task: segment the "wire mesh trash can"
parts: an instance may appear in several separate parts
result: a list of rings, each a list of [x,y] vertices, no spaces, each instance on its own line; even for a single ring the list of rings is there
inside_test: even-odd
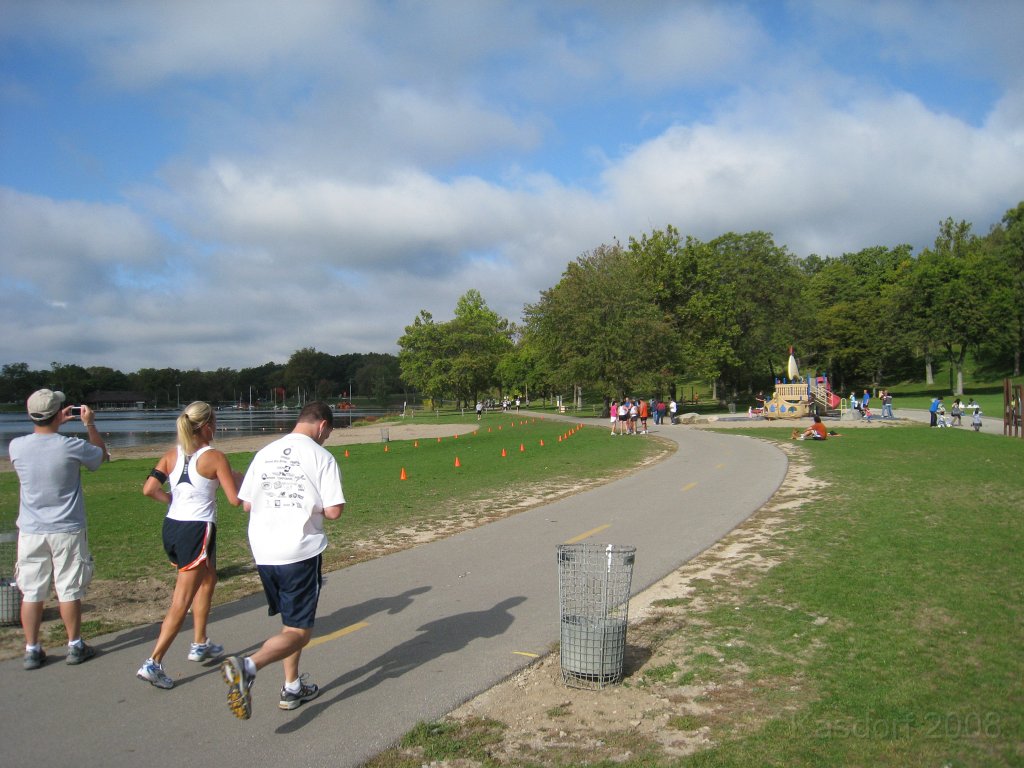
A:
[[[389,428],[380,428],[381,442],[389,442]]]
[[[17,541],[18,537],[17,531],[11,532],[0,532],[0,625],[15,625],[20,623],[21,594],[14,579],[14,567],[16,560]]]
[[[567,544],[558,546],[560,614],[560,659],[563,682],[570,687],[597,689],[622,681],[632,571],[635,558],[635,547],[597,544]]]

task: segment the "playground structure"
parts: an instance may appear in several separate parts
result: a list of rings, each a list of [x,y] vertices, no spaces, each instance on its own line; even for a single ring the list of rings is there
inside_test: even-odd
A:
[[[1024,438],[1024,412],[1024,387],[1020,384],[1015,384],[1009,379],[1004,379],[1004,407],[1003,430],[1004,436]]]
[[[774,392],[761,409],[751,409],[750,416],[760,416],[766,419],[794,419],[816,415],[823,416],[841,410],[844,400],[831,391],[827,375],[784,381],[776,379]],[[1024,438],[1024,386],[1004,379],[1003,435]],[[796,373],[796,365],[791,352],[790,373]]]
[[[770,399],[766,399],[762,408],[750,411],[752,416],[759,415],[766,419],[793,419],[816,415],[822,416],[840,409],[842,399],[830,390],[828,375],[801,377],[793,351],[790,346],[787,369],[788,379],[784,381],[776,378],[774,391]]]
[[[785,382],[776,379],[774,393],[766,402],[760,414],[764,419],[793,419],[816,415],[822,416],[840,409],[841,399],[831,391],[827,375],[804,378]]]

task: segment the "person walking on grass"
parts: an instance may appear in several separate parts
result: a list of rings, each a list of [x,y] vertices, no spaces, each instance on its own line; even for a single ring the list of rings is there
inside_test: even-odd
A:
[[[339,519],[345,504],[339,468],[333,456],[321,446],[333,430],[333,415],[327,403],[313,402],[304,407],[292,432],[258,451],[246,473],[239,494],[250,517],[248,532],[250,544],[266,596],[270,615],[281,614],[282,632],[270,638],[251,656],[231,656],[222,663],[221,671],[228,688],[228,706],[238,719],[250,719],[252,708],[252,689],[258,670],[276,661],[283,661],[285,683],[280,694],[279,709],[291,710],[317,697],[320,689],[299,672],[301,651],[311,640],[322,580],[322,553],[328,544],[323,521]]]
[[[65,406],[65,394],[42,388],[29,397],[26,404],[29,417],[33,424],[33,433],[12,439],[7,452],[20,483],[16,580],[23,595],[21,619],[26,645],[23,666],[26,670],[39,669],[48,658],[40,642],[40,631],[45,601],[54,586],[68,640],[65,662],[75,666],[93,657],[96,651],[81,639],[81,603],[93,574],[93,559],[88,545],[86,515],[80,467],[95,471],[109,458],[105,443],[96,426],[94,412],[87,406]],[[59,434],[60,427],[78,416],[87,430],[88,441]]]
[[[194,623],[193,640],[187,657],[189,661],[202,662],[222,655],[223,647],[211,641],[207,634],[207,624],[216,582],[217,487],[222,488],[227,501],[234,506],[241,504],[236,491],[243,475],[233,471],[225,455],[210,446],[216,431],[215,413],[208,403],[196,401],[187,406],[176,421],[178,444],[162,456],[143,484],[143,494],[168,506],[162,532],[164,550],[177,571],[170,607],[162,623],[160,633],[151,655],[138,670],[137,677],[161,689],[171,689],[174,683],[163,667],[163,658],[182,627],[187,613],[191,607]]]

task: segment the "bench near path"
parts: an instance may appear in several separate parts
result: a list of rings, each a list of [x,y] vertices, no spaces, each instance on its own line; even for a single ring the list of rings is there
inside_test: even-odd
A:
[[[302,668],[322,689],[320,697],[289,713],[276,707],[283,675],[279,663],[265,669],[256,681],[252,720],[236,721],[225,704],[226,689],[216,664],[187,663],[188,624],[172,647],[165,662],[177,685],[170,691],[159,690],[136,679],[134,673],[156,640],[157,624],[90,639],[99,652],[95,659],[73,668],[58,657],[36,672],[23,671],[20,658],[0,663],[0,753],[4,766],[76,765],[85,768],[131,768],[162,763],[230,768],[269,765],[356,766],[393,744],[418,722],[435,720],[550,651],[560,637],[556,547],[573,539],[636,546],[632,593],[637,594],[713,544],[761,507],[782,483],[788,465],[783,453],[765,441],[666,424],[651,431],[678,444],[678,450],[665,460],[615,482],[463,533],[329,574],[320,603],[314,640],[303,654]],[[278,617],[268,618],[262,594],[214,608],[209,634],[233,653],[247,653],[280,628]]]

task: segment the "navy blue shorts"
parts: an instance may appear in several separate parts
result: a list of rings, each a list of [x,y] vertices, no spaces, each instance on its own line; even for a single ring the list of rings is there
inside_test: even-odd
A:
[[[303,561],[284,565],[256,565],[261,579],[268,605],[268,615],[281,614],[283,626],[301,629],[313,628],[322,579],[322,556],[318,555]]]
[[[196,569],[207,561],[215,568],[216,538],[216,525],[211,522],[183,521],[175,520],[165,517],[162,532],[163,546],[171,562],[181,571]]]

